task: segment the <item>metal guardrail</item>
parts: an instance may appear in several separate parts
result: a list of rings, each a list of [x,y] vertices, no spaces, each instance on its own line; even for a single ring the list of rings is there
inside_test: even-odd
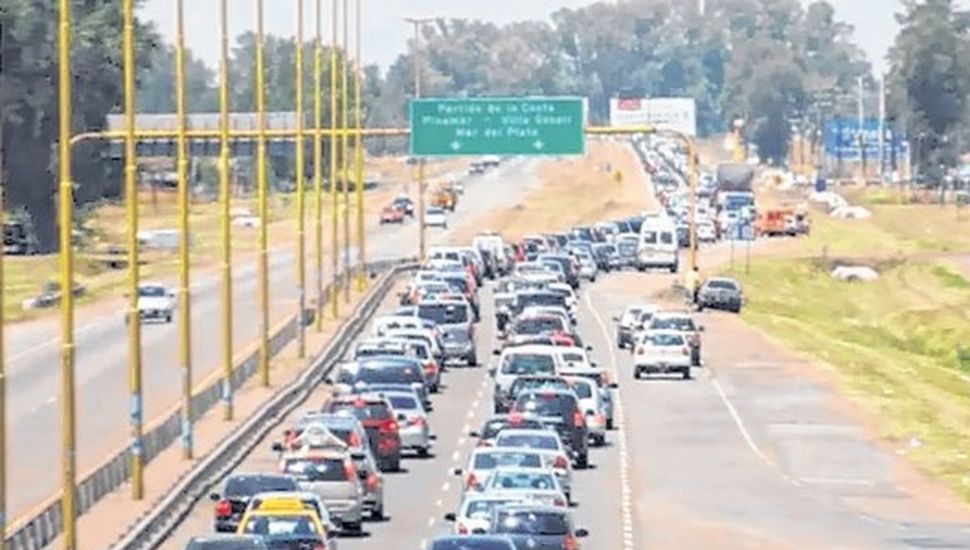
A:
[[[125,447],[81,479],[76,489],[76,499],[79,514],[84,514],[98,502],[130,479],[130,449]],[[50,498],[37,514],[13,528],[6,539],[7,547],[13,550],[38,550],[51,544],[64,530],[60,496]],[[369,274],[386,273],[381,281],[358,307],[354,315],[344,324],[327,349],[308,374],[317,369],[320,363],[331,357],[331,351],[349,335],[348,327],[358,328],[361,314],[370,310],[370,305],[376,299],[378,304],[385,294],[393,277],[410,266],[409,260],[386,260],[367,264],[366,269]],[[143,452],[146,465],[181,437],[181,408],[176,408],[160,422],[146,430],[143,441]],[[270,336],[270,356],[274,357],[298,336],[299,313],[292,313],[285,321],[278,325]],[[193,410],[197,418],[204,415],[221,401],[222,379],[217,379],[193,396]],[[231,380],[234,389],[241,387],[258,369],[259,350],[255,349],[234,368]],[[227,443],[231,443],[231,436],[204,460],[196,465],[176,486],[174,495],[183,496],[179,489],[184,481],[193,479],[193,473],[220,456]],[[255,427],[253,421],[279,401],[280,395],[290,395],[292,388],[305,380],[302,376],[298,381],[280,392],[237,431],[244,432]],[[337,283],[350,283],[352,279],[345,270],[337,279]],[[328,298],[333,286],[329,283],[324,290],[324,301]]]

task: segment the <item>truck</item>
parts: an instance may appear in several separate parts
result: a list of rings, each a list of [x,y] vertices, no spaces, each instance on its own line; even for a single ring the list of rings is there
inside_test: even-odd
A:
[[[754,194],[752,188],[752,182],[755,174],[752,166],[742,163],[722,163],[717,166],[716,175],[716,183],[715,202],[719,213],[725,210],[739,210],[745,207],[754,208]]]

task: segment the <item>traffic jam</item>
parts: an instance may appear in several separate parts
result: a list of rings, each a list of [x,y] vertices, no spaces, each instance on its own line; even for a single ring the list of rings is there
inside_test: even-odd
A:
[[[408,463],[435,458],[437,441],[434,410],[449,393],[449,378],[472,372],[491,393],[490,413],[461,435],[470,443],[456,451],[454,467],[434,475],[448,477],[461,491],[457,502],[439,502],[441,524],[421,542],[421,550],[579,550],[592,534],[582,524],[584,507],[598,507],[598,495],[578,492],[583,476],[592,476],[591,455],[599,448],[610,449],[621,424],[618,385],[656,376],[691,379],[693,370],[702,366],[702,327],[694,317],[704,306],[737,311],[741,303],[739,287],[698,302],[700,295],[721,292],[709,282],[674,308],[651,302],[629,304],[612,318],[610,345],[630,353],[629,369],[597,363],[583,333],[595,329],[580,313],[584,288],[610,272],[676,266],[680,258],[676,247],[671,260],[661,260],[676,240],[677,225],[660,213],[571,228],[568,232],[530,235],[511,243],[491,231],[478,234],[468,246],[431,246],[426,260],[356,341],[351,352],[324,380],[327,398],[282,426],[270,449],[257,449],[254,453],[273,452],[275,470],[232,472],[212,494],[212,533],[193,537],[188,549],[261,548],[329,550],[393,544],[370,531],[381,522],[392,523],[388,504],[429,508],[422,480],[395,494],[390,480],[415,475]],[[464,394],[449,396],[452,407],[473,398]]]

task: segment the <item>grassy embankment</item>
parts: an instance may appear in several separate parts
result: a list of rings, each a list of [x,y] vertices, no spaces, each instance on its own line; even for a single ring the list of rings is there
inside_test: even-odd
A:
[[[965,255],[970,255],[970,211],[959,217],[953,206],[898,205],[881,195],[856,193],[849,198],[872,209],[873,218],[863,221],[834,220],[815,212],[813,234],[775,257],[753,260],[750,275],[735,271],[745,286],[750,302],[743,319],[773,335],[796,350],[825,362],[836,374],[836,378],[849,395],[872,413],[879,436],[933,477],[941,480],[965,500],[970,502],[970,479],[966,467],[970,449],[970,282]],[[837,282],[827,274],[835,263],[839,262],[868,264],[882,273],[879,281],[871,283]]]

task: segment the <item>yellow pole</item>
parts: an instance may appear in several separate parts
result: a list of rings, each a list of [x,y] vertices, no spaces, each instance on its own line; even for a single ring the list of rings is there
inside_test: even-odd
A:
[[[696,221],[697,209],[697,197],[698,175],[699,165],[697,148],[692,138],[686,137],[689,159],[688,158],[689,172],[689,199],[690,204],[689,219],[690,250],[689,255],[689,270],[692,271],[698,266],[697,259],[697,225]]]
[[[4,274],[3,253],[0,249],[0,534],[6,534],[6,492],[7,488],[6,463],[6,442],[7,438],[6,419],[6,405],[7,401],[5,379],[6,371],[5,367],[4,334]],[[5,171],[3,143],[5,116],[4,104],[5,99],[2,81],[0,81],[0,228],[4,224],[5,184]],[[5,33],[0,27],[0,52],[3,51]],[[0,536],[0,550],[6,550],[5,536]]]
[[[63,531],[62,549],[73,550],[77,547],[75,491],[76,486],[75,435],[74,324],[72,223],[73,219],[73,202],[70,141],[71,137],[71,115],[70,29],[71,25],[70,0],[59,0],[58,61],[58,84],[59,128],[58,151],[59,187],[59,244],[61,303],[61,337],[62,341],[61,364],[62,393],[61,398],[62,419],[61,423],[62,445],[62,491],[61,500]]]
[[[297,357],[302,359],[305,355],[305,325],[303,318],[305,311],[306,288],[305,280],[305,206],[304,139],[303,82],[304,16],[304,0],[297,0],[297,29],[295,53],[295,104],[296,118],[295,157],[295,175],[296,183],[298,224],[297,229],[297,276],[299,313]]]
[[[193,420],[192,401],[191,328],[191,305],[189,256],[190,252],[189,223],[189,189],[187,173],[188,161],[186,130],[185,68],[184,23],[184,0],[176,0],[176,40],[175,44],[176,66],[177,160],[176,164],[178,196],[179,256],[179,287],[178,291],[179,305],[179,361],[182,368],[182,414],[181,437],[182,455],[185,460],[192,460],[194,452],[193,448],[192,425]]]
[[[258,134],[257,141],[256,174],[259,216],[260,220],[259,237],[258,275],[260,316],[259,355],[259,367],[261,383],[264,387],[270,386],[269,333],[269,284],[268,261],[268,197],[266,164],[267,158],[265,92],[265,63],[264,0],[257,0],[257,32],[256,55],[256,95],[255,99],[257,115]]]
[[[343,0],[343,40],[341,56],[341,109],[342,113],[341,134],[341,161],[342,191],[344,200],[343,219],[344,247],[344,258],[343,267],[345,276],[343,286],[345,302],[349,304],[351,296],[351,280],[353,269],[351,263],[351,245],[352,237],[350,227],[350,191],[349,170],[350,166],[348,150],[349,142],[349,131],[348,73],[349,63],[348,57],[349,33],[349,25],[348,0]]]
[[[333,279],[329,296],[331,308],[331,314],[334,319],[339,317],[338,287],[339,279],[339,226],[337,176],[338,167],[337,160],[338,149],[337,144],[337,77],[338,17],[339,13],[338,0],[332,0],[332,37],[330,63],[330,132],[329,153],[331,208],[331,259]]]
[[[139,249],[137,237],[139,216],[135,124],[134,9],[133,0],[123,0],[123,67],[125,123],[125,164],[124,168],[127,227],[128,267],[128,360],[130,403],[130,432],[131,442],[130,457],[132,473],[131,482],[132,500],[142,500],[144,491],[142,448],[142,377],[140,329],[140,318],[138,309],[139,287]]]
[[[322,156],[322,134],[321,130],[322,122],[322,39],[322,0],[315,0],[315,27],[313,85],[314,91],[313,116],[314,140],[313,164],[314,168],[313,178],[314,196],[314,231],[316,299],[315,312],[315,325],[317,333],[323,330],[323,259],[322,202],[322,179],[323,175]]]
[[[362,144],[362,63],[361,50],[362,28],[362,15],[361,0],[356,0],[355,65],[355,120],[356,124],[355,141],[355,179],[357,183],[355,189],[356,195],[358,265],[358,272],[357,287],[359,291],[364,291],[367,285],[366,268],[366,241],[364,211],[364,152]]]
[[[425,201],[425,169],[424,158],[419,158],[417,170],[418,204],[419,213],[418,217],[419,231],[419,261],[424,262],[426,255],[426,238],[425,215],[426,208]],[[420,25],[426,21],[419,19],[412,19],[408,21],[414,25],[414,50],[413,57],[414,77],[415,99],[421,98],[420,65]]]
[[[222,292],[221,296],[222,306],[222,347],[223,387],[222,391],[223,409],[223,419],[229,421],[233,419],[233,396],[232,379],[233,369],[232,348],[233,344],[232,323],[233,318],[232,289],[232,275],[230,205],[231,201],[229,169],[230,142],[229,121],[228,64],[228,27],[227,0],[220,0],[220,87],[219,96],[220,118],[219,122],[220,138],[219,177],[221,221],[222,255],[221,275],[222,279]]]

